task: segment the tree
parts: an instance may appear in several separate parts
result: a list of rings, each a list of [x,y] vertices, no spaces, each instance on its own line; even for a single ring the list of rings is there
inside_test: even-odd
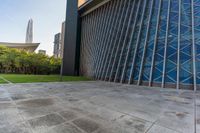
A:
[[[30,53],[23,50],[12,49],[10,48],[4,47],[0,47],[0,72],[3,73],[11,73],[30,74],[58,74],[60,73],[61,59],[55,59],[57,58],[47,56],[42,54]]]

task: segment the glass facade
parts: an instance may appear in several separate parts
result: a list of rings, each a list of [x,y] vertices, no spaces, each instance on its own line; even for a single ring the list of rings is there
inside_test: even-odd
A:
[[[120,1],[116,0],[112,0],[82,16],[81,19],[82,26],[81,33],[81,55],[80,72],[84,75],[92,77],[96,79],[101,80],[141,85],[165,87],[171,87],[179,89],[186,88],[195,90],[200,88],[200,0],[126,0]]]

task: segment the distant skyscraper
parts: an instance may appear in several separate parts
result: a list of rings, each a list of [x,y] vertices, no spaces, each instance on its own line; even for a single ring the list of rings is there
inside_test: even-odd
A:
[[[58,58],[62,58],[63,56],[64,43],[65,33],[65,22],[63,22],[62,25],[61,29],[61,33],[57,33],[54,37],[54,49],[53,54],[54,52],[54,57]]]
[[[39,54],[43,54],[46,55],[46,50],[39,50],[38,52]]]
[[[54,55],[55,58],[60,58],[61,56],[60,52],[61,54],[61,48],[60,50],[61,44],[61,33],[57,33],[54,38],[54,53],[53,51]]]
[[[26,35],[26,39],[25,42],[28,43],[32,43],[33,41],[33,21],[31,18],[28,23]]]

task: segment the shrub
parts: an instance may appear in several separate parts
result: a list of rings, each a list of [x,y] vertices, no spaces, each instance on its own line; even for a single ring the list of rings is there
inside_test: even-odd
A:
[[[0,46],[0,73],[9,73],[28,74],[59,74],[60,72],[61,63],[61,59],[59,59],[52,57],[47,56],[42,54],[30,53],[23,50],[13,49],[5,47]]]

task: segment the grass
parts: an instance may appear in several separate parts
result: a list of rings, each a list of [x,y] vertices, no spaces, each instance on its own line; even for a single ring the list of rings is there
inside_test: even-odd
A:
[[[0,84],[3,84],[7,83],[7,82],[0,78]]]
[[[44,82],[60,82],[60,76],[58,75],[29,75],[13,74],[0,74],[0,77],[4,77],[3,78],[13,83],[27,83]],[[63,80],[62,80],[63,82],[72,81],[89,81],[90,79],[85,77],[81,77],[69,76],[63,76]],[[0,83],[5,83],[5,81],[4,81],[0,78]]]

